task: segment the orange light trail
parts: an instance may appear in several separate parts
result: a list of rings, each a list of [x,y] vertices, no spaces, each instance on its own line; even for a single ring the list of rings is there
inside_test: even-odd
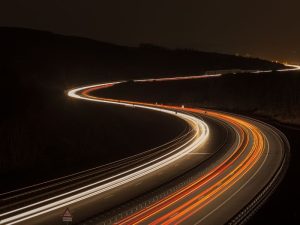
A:
[[[155,202],[145,204],[142,209],[122,215],[114,218],[117,224],[178,224],[191,221],[202,215],[196,223],[200,223],[228,202],[233,196],[245,194],[242,190],[250,181],[257,182],[254,178],[260,172],[265,175],[262,169],[264,164],[267,169],[271,164],[278,163],[272,168],[273,172],[266,175],[270,178],[265,181],[260,181],[259,185],[265,185],[263,189],[259,189],[252,185],[255,190],[247,196],[247,207],[260,200],[256,198],[249,199],[252,195],[266,191],[274,183],[273,174],[277,177],[286,168],[284,163],[288,162],[283,150],[288,149],[288,143],[283,135],[271,127],[260,122],[256,122],[252,119],[215,111],[174,106],[113,99],[109,98],[101,98],[91,95],[95,91],[104,88],[108,88],[126,81],[120,81],[103,84],[91,85],[73,89],[68,91],[69,97],[91,101],[146,109],[174,115],[185,121],[189,124],[189,131],[184,138],[174,139],[169,146],[163,148],[158,152],[146,151],[143,160],[136,160],[138,155],[107,166],[96,168],[28,187],[8,193],[6,199],[17,198],[22,195],[28,196],[32,193],[45,189],[45,193],[53,187],[66,183],[70,186],[80,182],[84,184],[59,192],[36,201],[24,198],[27,203],[23,204],[23,199],[16,203],[22,203],[18,207],[10,208],[0,214],[1,224],[13,224],[26,222],[40,218],[67,206],[73,206],[91,199],[96,196],[115,190],[125,184],[135,184],[139,179],[148,178],[160,170],[169,170],[169,166],[176,166],[179,161],[184,159],[183,165],[190,158],[189,154],[207,154],[202,152],[209,137],[210,131],[208,124],[199,116],[203,115],[223,122],[234,131],[232,135],[237,137],[224,154],[221,160],[216,160],[211,164],[202,169],[185,184],[166,196]],[[132,164],[127,167],[123,167],[119,170],[115,170],[111,175],[102,179],[91,180],[86,183],[81,181],[87,181],[92,174],[99,174],[117,165],[125,165],[126,160]],[[165,81],[206,78],[220,76],[224,74],[213,74],[205,76],[178,77],[140,80],[134,80],[134,82]],[[276,70],[280,72],[300,70],[300,66],[287,65],[291,68]],[[228,219],[226,214],[221,214],[222,222]],[[239,209],[233,208],[231,214],[239,212],[243,205]],[[267,73],[273,71],[255,71],[252,73]],[[200,161],[194,160],[193,166],[198,165]],[[275,142],[284,142],[287,146]],[[268,154],[271,148],[274,154]],[[9,196],[13,193],[19,193],[15,196]],[[79,220],[87,216],[82,214]],[[178,171],[185,171],[179,167]],[[275,162],[270,160],[275,158]],[[25,193],[20,193],[24,189]],[[261,176],[257,178],[265,178]]]
[[[263,136],[258,128],[244,120],[236,118],[232,116],[223,114],[216,112],[199,109],[189,108],[183,108],[175,106],[160,105],[140,102],[100,98],[91,95],[91,93],[98,89],[95,87],[91,89],[88,89],[80,94],[88,98],[98,99],[135,105],[143,105],[185,111],[200,114],[205,114],[220,119],[224,120],[236,128],[240,136],[241,141],[234,151],[222,162],[217,166],[188,185],[164,198],[129,216],[116,223],[117,224],[139,224],[144,222],[150,218],[157,218],[149,224],[178,224],[184,221],[197,212],[206,206],[219,196],[226,191],[242,178],[258,161],[262,155],[264,150],[264,141]],[[160,213],[176,203],[202,188],[209,182],[215,182],[204,190],[199,193],[191,199],[185,202],[178,207],[164,214],[158,218],[156,216]],[[249,146],[250,133],[253,138],[253,144],[246,157],[237,165],[233,168],[231,168],[243,154],[245,154],[247,146]],[[215,180],[218,176],[227,172],[226,176],[219,180]]]

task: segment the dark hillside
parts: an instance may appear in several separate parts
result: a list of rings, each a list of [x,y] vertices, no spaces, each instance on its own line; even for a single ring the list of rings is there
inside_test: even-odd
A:
[[[49,99],[41,97],[41,101],[46,101],[48,105],[25,106],[14,114],[6,113],[1,113],[0,130],[0,170],[1,184],[0,191],[13,189],[17,187],[64,175],[121,159],[163,144],[178,136],[185,129],[186,123],[174,117],[159,113],[135,109],[84,102],[65,98]],[[159,126],[160,132],[156,132]]]
[[[270,197],[266,203],[250,220],[247,224],[255,225],[260,224],[298,224],[299,218],[299,209],[298,200],[300,197],[299,190],[299,186],[294,184],[299,176],[300,165],[299,163],[300,151],[300,141],[299,137],[300,133],[300,72],[295,72],[283,73],[275,72],[268,74],[261,74],[257,75],[253,74],[226,75],[218,78],[161,82],[137,83],[131,82],[107,89],[100,90],[94,93],[95,95],[137,100],[140,101],[157,102],[167,104],[183,104],[197,107],[206,107],[213,108],[240,113],[257,118],[275,126],[283,132],[288,138],[291,148],[291,157],[288,171],[283,181],[275,192]],[[277,121],[283,122],[289,124],[282,124]]]
[[[207,70],[239,68],[244,69],[264,68],[275,69],[284,66],[262,60],[211,53],[198,52],[190,50],[172,50],[149,45],[143,45],[139,47],[127,47],[104,43],[82,38],[65,36],[33,30],[13,28],[0,28],[0,65],[1,83],[0,152],[1,188],[7,189],[62,175],[118,159],[147,149],[163,143],[175,137],[184,128],[182,122],[172,118],[149,112],[141,113],[127,109],[122,109],[77,101],[67,97],[65,91],[70,88],[78,85],[138,77],[171,76],[175,74],[199,74]],[[163,130],[156,132],[158,124]]]
[[[229,55],[213,53],[201,52],[190,50],[176,50],[168,49],[147,44],[143,44],[139,47],[128,47],[99,42],[88,39],[82,38],[58,35],[46,32],[25,29],[13,28],[2,28],[0,30],[0,42],[1,48],[0,59],[0,67],[7,66],[9,70],[13,70],[27,79],[34,79],[39,82],[45,82],[62,87],[65,89],[71,86],[106,80],[111,80],[152,77],[167,76],[191,74],[200,74],[206,70],[241,69],[271,69],[282,68],[282,65],[263,60],[251,58],[246,58]]]
[[[295,124],[300,124],[300,72],[289,72],[287,73],[277,72],[272,73],[258,74],[230,74],[217,78],[161,82],[136,83],[132,82],[124,84],[105,90],[99,90],[98,94],[102,96],[108,96],[118,98],[131,99],[143,101],[173,104],[183,104],[193,106],[212,108],[257,115],[264,116],[286,123]]]

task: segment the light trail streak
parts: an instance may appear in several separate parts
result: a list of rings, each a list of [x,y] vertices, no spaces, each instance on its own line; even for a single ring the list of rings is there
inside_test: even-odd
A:
[[[250,130],[254,138],[253,145],[246,158],[229,173],[224,178],[220,179],[204,191],[197,195],[192,199],[181,205],[181,206],[157,219],[152,224],[158,224],[162,223],[171,224],[176,224],[185,220],[202,208],[204,207],[231,187],[248,172],[259,159],[264,149],[262,135],[258,129],[245,121],[230,116],[226,116],[218,113],[210,112],[210,115],[220,118],[240,128],[240,130]],[[159,204],[155,203],[154,206],[151,206],[117,223],[119,224],[139,224],[150,218],[155,216],[162,211],[189,195],[193,192],[197,191],[210,181],[217,178],[219,174],[221,174],[233,164],[238,159],[237,155],[233,161],[227,160],[213,170],[203,176],[196,182],[199,185],[192,184],[192,186],[185,187],[174,194],[159,202]],[[203,110],[198,110],[185,108],[184,111],[203,113]],[[125,101],[126,104],[134,104],[139,105],[140,103],[128,101]],[[89,94],[93,91],[85,91],[85,96],[90,98]],[[245,151],[245,146],[249,146],[249,141],[247,141],[243,149]],[[181,108],[172,106],[171,108],[175,108],[178,110]],[[237,152],[241,148],[237,148],[233,154]],[[167,108],[170,106],[159,106],[163,108]],[[244,152],[240,151],[239,156]],[[207,196],[204,198],[199,198],[202,196]],[[249,140],[249,138],[245,139]],[[197,200],[195,204],[195,200]]]
[[[241,173],[245,174],[245,171],[248,171],[258,159],[256,156],[256,161],[251,161],[251,157],[254,151],[258,151],[262,155],[263,146],[257,147],[255,142],[247,158],[243,160],[239,166],[238,166],[223,179],[219,180],[208,188],[198,194],[191,200],[177,208],[165,214],[151,223],[149,224],[158,224],[162,223],[169,224],[175,224],[179,221],[182,222],[189,217],[184,216],[184,214],[179,212],[184,209],[185,214],[189,212],[190,216],[202,208],[207,204],[230,188],[238,179]],[[209,182],[216,178],[221,174],[225,173],[236,160],[242,155],[245,150],[245,147],[249,145],[249,139],[247,136],[243,146],[242,142],[231,155],[221,164],[207,173],[200,177],[194,182],[178,191],[170,195],[158,202],[126,218],[117,224],[139,224],[150,218],[155,216],[180,201],[197,191]],[[249,129],[256,129],[250,124],[232,117],[227,117],[237,128],[242,124]],[[263,143],[261,134],[257,131],[256,132],[260,144]],[[246,161],[250,161],[252,164],[246,164]],[[196,207],[194,204],[198,205],[197,206],[197,210],[193,209]],[[225,118],[220,113],[219,116]],[[244,131],[240,127],[240,132]],[[199,198],[202,196],[207,196],[204,198]],[[239,135],[243,136],[243,132]],[[204,202],[206,204],[199,205]],[[242,169],[241,165],[245,167]],[[215,115],[219,115],[216,112]],[[222,190],[221,187],[225,187]]]
[[[226,176],[206,189],[195,196],[190,200],[173,210],[151,223],[152,225],[160,223],[171,224],[178,224],[189,218],[192,215],[199,211],[231,187],[252,168],[252,166],[256,163],[263,152],[263,142],[261,138],[259,143],[254,144],[251,150],[245,159]],[[171,214],[176,214],[174,217],[170,218]],[[206,196],[202,199],[201,196]]]
[[[300,66],[299,65],[285,64],[285,66],[289,67],[293,67],[291,68],[278,70],[276,71],[282,72],[297,71],[299,71],[300,70]]]
[[[157,111],[174,115],[188,122],[195,132],[194,136],[187,142],[164,155],[141,165],[108,178],[85,186],[32,204],[1,214],[0,217],[1,217],[16,213],[19,211],[25,211],[1,220],[2,223],[9,224],[15,224],[29,219],[52,211],[94,196],[117,187],[133,181],[147,175],[171,164],[196,150],[207,141],[209,134],[209,129],[206,123],[198,118],[169,109],[162,109],[150,104],[140,105],[136,103],[128,101],[119,101],[97,98],[92,98],[87,96],[88,92],[101,88],[109,87],[122,82],[116,82],[114,83],[109,83],[98,85],[92,85],[85,87],[74,89],[68,92],[68,96],[72,97],[97,102],[113,104],[140,108]],[[82,91],[82,95],[77,94]],[[103,184],[102,183],[106,181],[110,181]]]
[[[209,74],[200,75],[186,76],[172,77],[160,78],[144,79],[139,79],[133,81],[135,82],[153,82],[158,81],[158,82],[162,81],[166,81],[181,80],[198,79],[204,79],[208,78],[219,77],[223,75],[224,74],[218,73],[220,74],[215,74],[207,75]]]
[[[111,170],[117,167],[119,168],[126,164],[130,164],[131,162],[135,162],[140,159],[149,158],[149,156],[156,154],[158,155],[161,152],[175,147],[176,143],[181,141],[190,134],[193,130],[189,130],[187,133],[172,140],[160,146],[151,149],[133,156],[128,157],[100,166],[96,167],[76,173],[58,178],[23,188],[0,194],[0,196],[11,195],[13,194],[13,196],[7,197],[2,198],[2,200],[7,200],[34,193],[38,191],[44,190],[50,187],[54,187],[58,185],[67,183],[71,181],[75,181],[92,175],[96,175],[99,173],[99,169],[103,171]],[[159,149],[164,148],[161,150]],[[192,154],[194,153],[189,153]]]
[[[245,73],[260,74],[269,73],[273,72],[273,70],[258,70],[254,71],[250,70],[241,70],[237,72],[228,72],[212,74],[195,75],[189,76],[168,77],[161,78],[157,78],[139,79],[132,80],[135,82],[153,82],[172,81],[186,80],[199,79],[214,78],[222,76],[226,74],[231,74],[229,73],[238,74]],[[292,68],[280,69],[274,71],[280,72],[281,72],[299,71],[300,67],[299,65],[285,64],[286,67],[290,67]]]
[[[151,224],[158,224],[162,223],[169,224],[176,224],[182,222],[190,216],[208,204],[223,193],[230,188],[248,172],[250,171],[260,158],[264,150],[264,142],[263,135],[258,128],[253,126],[245,121],[239,120],[239,122],[235,123],[235,126],[241,126],[251,131],[254,138],[253,143],[253,147],[247,156],[235,169],[222,179],[192,199],[198,200],[200,196],[204,196],[209,190],[215,190],[205,198],[195,204],[194,203],[189,206],[187,204],[191,203],[191,201],[166,214]],[[175,194],[171,195],[151,206],[149,206],[145,209],[138,212],[119,222],[117,224],[138,224],[166,209],[191,193],[183,195],[185,196],[178,197],[178,191]],[[211,76],[220,76],[223,74],[218,74],[214,75],[206,76],[203,77],[199,76],[181,77],[165,78],[153,79],[135,80],[135,82],[167,81],[177,80],[192,79],[207,78]],[[293,64],[292,68],[280,70],[276,70],[279,72],[283,72],[299,70],[300,66],[294,66]],[[269,73],[273,70],[266,70],[264,71],[257,71],[252,73]],[[183,188],[185,189],[179,191],[179,192],[186,191],[187,187]],[[184,212],[179,213],[180,209],[184,209]],[[236,119],[232,118],[231,124]],[[159,106],[164,108],[168,106]],[[184,109],[184,111],[188,111],[188,109]],[[197,186],[198,190],[201,186]],[[202,181],[203,177],[199,180]],[[210,177],[207,174],[206,177]],[[205,181],[202,185],[202,187],[205,183]],[[257,170],[254,174],[258,172]],[[253,175],[251,179],[255,176]],[[173,198],[176,199],[169,200]],[[168,219],[164,222],[162,221]]]
[[[86,86],[70,90],[67,95],[73,98],[96,102],[139,108],[166,113],[180,118],[188,123],[194,132],[190,139],[162,155],[119,173],[109,177],[51,197],[0,214],[0,224],[16,224],[27,220],[93,197],[100,194],[141,178],[160,169],[170,165],[190,154],[203,154],[195,151],[205,144],[209,137],[209,128],[203,120],[189,114],[190,113],[203,114],[224,121],[228,124],[235,130],[239,140],[238,146],[225,159],[210,170],[191,183],[160,200],[118,222],[118,224],[138,224],[150,220],[152,224],[177,224],[183,222],[208,205],[232,187],[248,173],[260,161],[265,150],[264,143],[268,141],[259,129],[243,119],[221,113],[205,110],[163,105],[95,97],[90,94],[94,91],[103,88],[107,88],[125,82],[124,81]],[[192,79],[202,79],[222,76],[224,74],[213,74],[198,76],[162,78],[155,79],[133,80],[137,82],[166,81]],[[285,65],[293,68],[277,70],[279,72],[283,72],[300,70],[300,66],[292,65]],[[270,69],[263,71],[256,71],[252,73],[271,73]],[[174,204],[184,201],[181,205],[174,208]],[[256,171],[246,183],[250,181],[258,171]],[[252,139],[252,144],[250,144],[250,136]],[[69,178],[68,175],[61,180]],[[164,211],[163,215],[157,216]],[[263,167],[260,164],[259,170]]]

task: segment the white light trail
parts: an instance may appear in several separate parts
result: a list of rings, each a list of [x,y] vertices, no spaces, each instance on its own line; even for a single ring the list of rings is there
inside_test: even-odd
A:
[[[291,68],[284,69],[278,70],[276,71],[280,72],[285,72],[292,71],[296,71],[300,70],[300,66],[298,65],[285,64],[285,66],[289,67],[293,67]]]
[[[70,90],[68,94],[69,97],[96,102],[133,107],[157,111],[174,115],[188,122],[195,131],[195,135],[185,143],[164,155],[128,170],[122,172],[113,176],[73,190],[41,201],[0,214],[0,217],[5,216],[10,216],[1,220],[0,224],[15,224],[69,205],[92,197],[99,194],[133,181],[156,171],[171,164],[180,159],[190,154],[194,154],[196,150],[206,142],[209,136],[209,129],[206,123],[202,120],[196,117],[192,116],[170,109],[165,109],[153,106],[145,105],[138,103],[128,103],[120,101],[116,101],[107,99],[100,99],[87,97],[80,94],[82,91],[103,86],[120,84],[126,81],[118,81],[120,82],[115,82],[100,84],[86,86]],[[201,79],[217,77],[225,75],[221,73],[216,74],[194,76],[162,78],[153,79],[133,80],[135,82],[166,81],[192,79]],[[300,70],[300,66],[296,65],[291,65],[285,64],[291,68],[275,70],[281,72],[295,71]],[[262,73],[271,73],[273,70],[259,70],[257,71],[251,71],[251,73],[259,74]],[[239,73],[242,73],[250,72],[245,70]]]
[[[188,122],[195,131],[195,133],[193,137],[185,143],[164,155],[138,166],[120,173],[111,177],[105,179],[50,198],[1,214],[0,216],[3,216],[18,213],[2,220],[1,223],[10,224],[15,224],[29,219],[55,210],[83,200],[128,183],[147,175],[167,166],[184,157],[196,150],[206,142],[209,136],[209,129],[206,123],[202,120],[196,117],[172,110],[138,104],[133,104],[93,98],[88,98],[77,93],[92,88],[122,83],[122,81],[102,84],[92,85],[74,89],[68,92],[68,96],[71,97],[96,102],[127,106],[157,111],[174,115]],[[17,213],[22,210],[24,212]]]
[[[168,77],[161,78],[157,78],[139,79],[132,80],[135,82],[151,82],[158,81],[156,82],[165,81],[169,81],[184,80],[199,79],[214,78],[222,76],[226,74],[231,74],[229,73],[238,74],[246,73],[259,74],[270,73],[274,70],[255,70],[257,71],[249,70],[239,70],[241,71],[233,72],[234,71],[230,72],[229,71],[221,73],[211,74],[196,75],[188,76]],[[299,65],[285,64],[285,66],[289,67],[293,67],[291,68],[290,68],[275,70],[274,71],[281,72],[297,71],[300,70],[300,66]]]

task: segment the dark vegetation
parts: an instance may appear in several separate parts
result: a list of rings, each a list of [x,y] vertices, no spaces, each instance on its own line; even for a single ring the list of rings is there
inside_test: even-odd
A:
[[[286,123],[295,124],[300,124],[300,72],[272,72],[274,73],[256,74],[230,74],[215,78],[174,81],[162,82],[153,82],[141,83],[131,82],[119,85],[112,88],[98,91],[101,96],[108,96],[117,98],[132,99],[140,101],[158,102],[165,104],[184,104],[188,106],[197,106],[224,110],[250,114],[264,116]]]
[[[136,110],[118,108],[83,102],[71,99],[66,96],[65,90],[78,85],[139,77],[172,76],[176,74],[199,74],[206,70],[227,69],[248,69],[263,68],[274,69],[284,66],[261,60],[211,53],[196,52],[191,50],[173,50],[147,45],[143,45],[139,47],[126,47],[103,43],[81,38],[63,36],[44,32],[23,29],[9,28],[0,28],[0,67],[1,81],[0,154],[1,188],[2,191],[37,182],[91,167],[131,155],[163,143],[179,134],[183,128],[183,123],[171,117],[163,116],[149,112],[141,113]],[[156,132],[158,125],[161,132]]]
[[[177,136],[184,130],[186,124],[177,118],[158,113],[114,106],[108,106],[69,99],[65,96],[56,96],[52,99],[37,94],[40,101],[34,102],[24,99],[16,112],[3,111],[1,117],[0,141],[1,157],[0,163],[1,171],[1,191],[60,176],[124,158],[163,144]],[[157,126],[161,132],[157,133]]]

